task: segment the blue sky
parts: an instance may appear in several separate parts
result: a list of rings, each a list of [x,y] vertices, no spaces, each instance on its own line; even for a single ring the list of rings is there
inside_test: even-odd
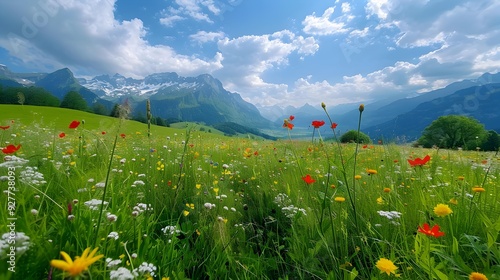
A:
[[[318,105],[322,102],[332,105],[346,103],[369,102],[385,98],[398,96],[402,97],[442,87],[454,81],[477,77],[486,72],[497,73],[500,67],[500,0],[369,0],[365,1],[263,0],[175,0],[171,1],[107,0],[18,0],[2,2],[0,12],[0,64],[4,64],[14,71],[48,72],[67,67],[80,77],[119,73],[125,76],[137,78],[158,72],[176,72],[183,77],[208,73],[221,80],[227,90],[241,94],[246,101],[262,105]]]

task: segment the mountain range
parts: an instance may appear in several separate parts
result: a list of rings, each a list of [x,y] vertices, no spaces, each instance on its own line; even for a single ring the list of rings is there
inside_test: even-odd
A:
[[[5,66],[0,64],[0,84],[4,87],[35,86],[44,88],[60,99],[69,91],[76,91],[91,105],[98,103],[109,109],[115,104],[129,103],[135,116],[146,116],[146,100],[151,100],[151,109],[153,116],[171,120],[199,122],[209,125],[232,123],[245,127],[272,130],[279,130],[285,118],[295,115],[294,124],[298,134],[301,128],[307,134],[313,120],[328,120],[320,104],[306,104],[298,108],[290,106],[282,108],[278,106],[258,107],[243,100],[239,94],[226,91],[221,82],[210,75],[205,74],[194,77],[182,77],[173,72],[152,74],[142,79],[127,78],[119,74],[111,75],[102,75],[91,78],[75,78],[72,72],[66,68],[50,73],[13,73]],[[417,139],[425,127],[439,116],[451,114],[467,115],[478,119],[488,129],[500,131],[500,115],[494,104],[500,104],[500,73],[492,74],[486,73],[478,78],[454,82],[443,88],[419,94],[407,93],[413,97],[386,99],[365,104],[361,125],[362,131],[366,133],[373,139],[404,139],[410,141]],[[337,122],[340,133],[357,128],[359,113],[357,103],[327,107],[333,122]]]

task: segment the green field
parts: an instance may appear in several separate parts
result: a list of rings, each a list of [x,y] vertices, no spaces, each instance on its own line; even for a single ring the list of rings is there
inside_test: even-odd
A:
[[[193,279],[391,279],[500,279],[500,189],[500,157],[495,153],[414,148],[409,146],[340,144],[336,142],[323,142],[318,136],[302,141],[293,139],[294,129],[288,131],[290,139],[274,141],[224,136],[216,132],[199,131],[198,126],[182,124],[177,128],[152,126],[149,137],[147,125],[127,120],[105,117],[66,109],[0,104],[0,147],[5,149],[0,160],[0,221],[0,279]],[[84,121],[75,130],[67,127],[73,120]],[[430,161],[412,166],[416,158],[423,159],[428,154]]]

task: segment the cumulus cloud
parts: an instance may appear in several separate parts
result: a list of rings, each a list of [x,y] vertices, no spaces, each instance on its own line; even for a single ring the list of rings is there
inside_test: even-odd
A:
[[[172,47],[165,45],[151,45],[145,38],[147,31],[140,19],[117,21],[114,16],[115,0],[101,1],[84,0],[74,1],[38,1],[20,0],[8,2],[8,13],[0,17],[0,46],[8,50],[10,54],[28,63],[56,67],[68,67],[80,73],[88,71],[94,73],[119,73],[133,77],[142,76],[155,72],[174,71],[182,75],[194,75],[211,72],[222,67],[223,56],[216,52],[212,59],[204,60],[192,55],[185,55],[177,53]]]
[[[302,55],[312,55],[319,49],[319,45],[313,37],[308,37],[298,36],[287,30],[283,30],[272,34],[243,36],[233,39],[225,38],[218,41],[218,48],[224,55],[223,69],[218,70],[216,73],[222,80],[226,88],[233,91],[238,91],[252,101],[265,99],[267,103],[275,103],[280,101],[280,95],[286,93],[288,86],[284,84],[274,84],[264,81],[262,76],[267,70],[288,66],[289,56],[295,53]]]
[[[219,39],[224,38],[225,36],[224,32],[213,32],[199,31],[195,34],[190,35],[190,38],[194,41],[201,43],[204,43],[218,40]]]
[[[319,35],[326,35],[341,34],[349,32],[349,27],[347,27],[347,23],[354,18],[350,13],[351,9],[349,3],[343,3],[341,6],[342,11],[341,15],[332,19],[335,11],[335,7],[330,7],[325,10],[323,14],[319,17],[314,13],[311,15],[306,16],[302,23],[304,27],[303,30],[306,34]]]
[[[176,22],[182,19],[191,18],[203,22],[211,23],[215,22],[211,18],[211,16],[218,16],[221,12],[221,10],[216,4],[213,0],[174,0],[175,4],[169,7],[162,12],[163,16],[160,20],[160,24],[161,23],[168,27],[172,27]]]

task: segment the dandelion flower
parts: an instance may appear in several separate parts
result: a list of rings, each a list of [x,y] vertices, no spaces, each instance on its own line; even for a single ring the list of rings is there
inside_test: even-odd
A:
[[[476,186],[472,188],[472,191],[475,192],[485,192],[485,189],[481,187],[477,186]]]
[[[64,260],[51,260],[50,265],[54,267],[69,273],[70,276],[77,276],[88,269],[89,266],[103,257],[105,256],[102,254],[94,256],[99,248],[95,248],[89,255],[90,247],[84,250],[83,254],[79,257],[75,257],[74,262],[71,258],[66,252],[62,251],[60,252]]]
[[[377,170],[373,169],[367,169],[367,173],[370,175],[374,175],[378,173]]]
[[[452,213],[454,213],[453,212],[449,206],[445,204],[438,204],[434,209],[434,213],[439,217],[444,217]]]
[[[488,280],[488,278],[484,274],[477,272],[472,272],[469,276],[469,280]]]
[[[338,196],[340,197],[336,197],[333,199],[337,202],[345,202],[346,199],[343,197],[342,197]]]
[[[391,260],[384,258],[382,258],[377,261],[376,266],[381,272],[382,273],[386,272],[388,276],[389,275],[392,273],[395,274],[395,272],[398,268],[398,267],[394,265],[394,264]]]

